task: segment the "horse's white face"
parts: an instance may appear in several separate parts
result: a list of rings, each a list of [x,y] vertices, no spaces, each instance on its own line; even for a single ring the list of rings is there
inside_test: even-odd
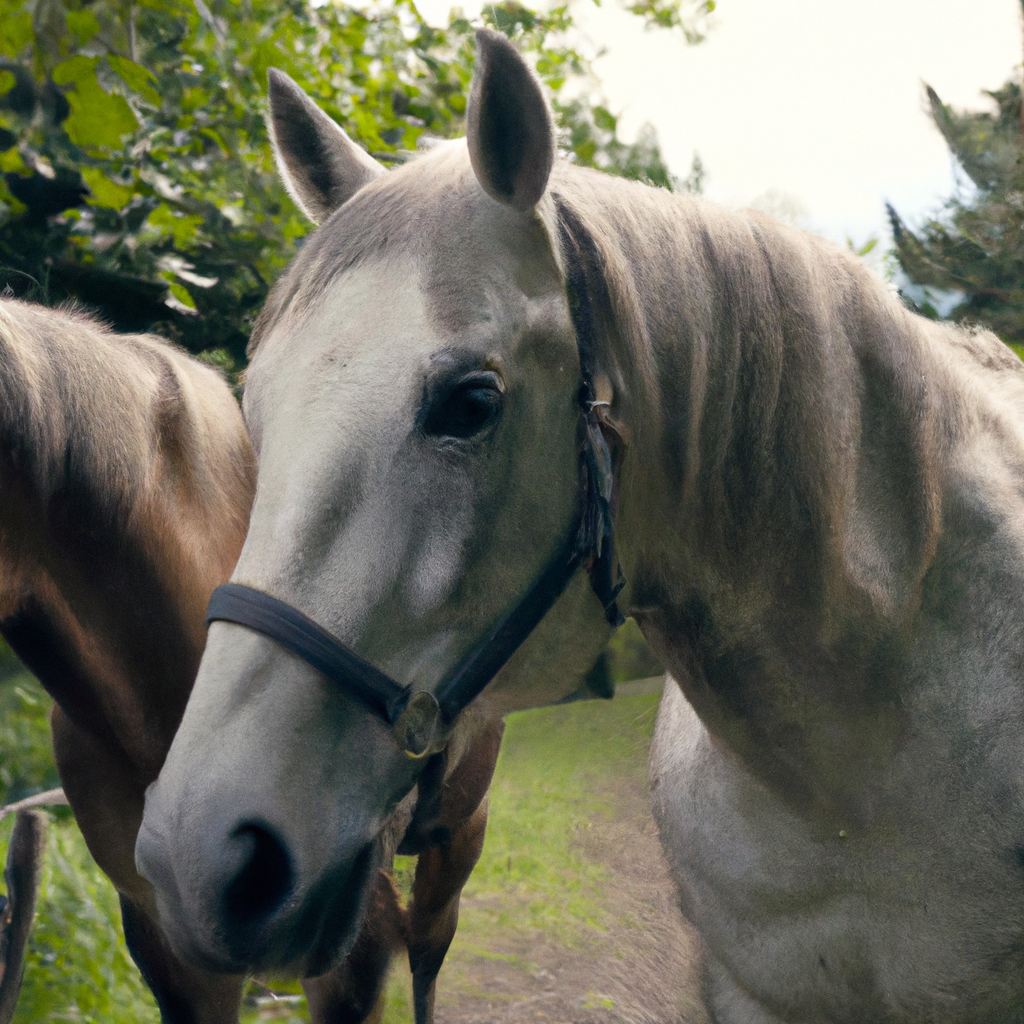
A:
[[[391,175],[380,176],[327,130],[289,84],[276,79],[274,126],[284,173],[296,176],[286,136],[296,116],[314,119],[310,131],[328,131],[327,165],[290,182],[311,213],[342,204],[295,263],[248,371],[244,412],[260,459],[258,485],[248,538],[232,580],[266,591],[302,610],[395,680],[432,690],[524,593],[568,534],[578,500],[578,354],[543,197],[551,156],[551,130],[540,92],[507,44],[492,42],[502,91],[527,90],[518,115],[528,122],[523,154],[487,153],[487,123],[470,140],[476,174],[460,144],[450,145]],[[385,723],[276,643],[235,624],[214,622],[192,699],[158,782],[150,789],[138,849],[139,869],[155,884],[162,922],[181,955],[219,969],[286,966],[318,974],[355,938],[382,826],[415,782],[419,764],[402,754]],[[582,573],[481,700],[491,714],[557,699],[571,690],[608,635],[602,612]]]
[[[561,283],[538,223],[495,246],[502,224],[494,223],[487,250],[465,260],[484,272],[478,294],[458,294],[460,267],[454,268],[444,301],[466,302],[469,315],[454,331],[440,322],[441,311],[431,308],[429,271],[411,260],[358,266],[341,276],[321,301],[271,334],[254,357],[246,385],[245,415],[259,453],[261,477],[246,546],[233,578],[295,602],[394,678],[426,687],[436,684],[539,572],[569,528],[578,489],[576,436],[578,366]],[[514,262],[547,264],[545,272],[527,283]]]

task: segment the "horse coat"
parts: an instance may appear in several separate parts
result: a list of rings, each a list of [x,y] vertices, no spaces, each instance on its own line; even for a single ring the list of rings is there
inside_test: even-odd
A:
[[[255,337],[244,407],[259,459],[259,486],[247,541],[232,579],[296,606],[372,665],[414,691],[432,692],[556,556],[580,503],[580,378],[591,377],[615,464],[616,539],[626,586],[618,598],[671,671],[651,755],[656,812],[682,905],[706,949],[705,1003],[718,1022],[1010,1022],[1024,1003],[1024,613],[1024,366],[994,335],[928,322],[908,312],[860,260],[811,234],[555,161],[550,117],[535,79],[503,37],[483,31],[464,144],[448,144],[387,175],[281,77],[270,85],[278,163],[295,196],[323,222],[270,297]],[[351,941],[359,920],[359,902],[327,897],[338,878],[364,892],[381,823],[418,777],[383,718],[271,639],[232,622],[214,622],[193,696],[158,782],[150,790],[136,854],[181,952],[228,966],[242,955],[263,963],[318,964]],[[545,619],[452,728],[450,742],[462,743],[479,718],[563,698],[606,640],[610,626],[581,569]],[[195,909],[246,878],[250,861],[230,838],[240,828],[255,830],[281,865],[260,917],[203,919]],[[566,223],[582,243],[593,330],[584,367],[567,289]],[[297,780],[313,775],[319,796],[303,806]],[[301,746],[279,723],[282,707],[304,731]]]

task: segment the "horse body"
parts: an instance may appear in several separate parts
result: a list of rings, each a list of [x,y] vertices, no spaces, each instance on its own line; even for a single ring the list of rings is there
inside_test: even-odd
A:
[[[769,456],[788,485],[802,488],[794,516],[789,493],[777,501],[747,484],[733,504],[710,478],[698,499],[700,521],[727,526],[718,543],[689,545],[686,562],[669,567],[669,578],[686,582],[680,594],[643,599],[639,617],[681,686],[667,692],[651,756],[656,813],[685,908],[710,951],[709,1003],[722,1020],[957,1021],[1010,1020],[1024,1001],[1019,921],[1024,900],[1019,814],[1024,802],[1024,768],[1019,757],[1024,711],[1021,689],[1024,624],[1015,609],[1024,578],[1024,370],[997,338],[925,323],[903,312],[852,262],[844,277],[808,287],[832,321],[810,331],[811,354],[796,343],[792,366],[779,375],[778,395],[741,397],[722,435],[738,441],[724,463],[734,465],[757,446],[734,422],[768,400],[777,409]],[[785,409],[816,410],[817,417],[786,427]],[[765,331],[749,329],[743,343],[766,349]],[[769,534],[796,524],[800,532],[780,543]]]
[[[156,777],[184,709],[203,647],[203,607],[211,589],[229,573],[244,538],[254,481],[253,455],[233,397],[218,373],[151,337],[114,335],[81,314],[59,313],[15,300],[0,302],[0,633],[56,700],[51,719],[54,753],[61,779],[91,854],[120,891],[127,942],[170,1020],[225,1021],[235,1018],[242,979],[213,977],[174,958],[159,931],[151,886],[135,870],[133,852],[146,788]]]
[[[51,718],[55,757],[63,785],[91,853],[120,892],[127,941],[169,1024],[225,1024],[236,1021],[242,982],[252,965],[242,963],[234,976],[213,973],[177,958],[164,938],[151,885],[135,870],[134,851],[146,788],[157,776],[185,708],[206,639],[204,616],[211,590],[228,578],[244,540],[255,483],[254,456],[235,399],[220,374],[152,336],[113,334],[83,315],[4,299],[0,311],[0,633],[56,700]],[[315,1021],[356,1024],[374,1011],[394,949],[412,942],[418,1021],[428,1021],[434,981],[457,922],[459,893],[481,849],[486,819],[486,792],[497,755],[501,724],[483,724],[474,745],[433,767],[429,801],[406,845],[421,857],[416,869],[416,898],[406,914],[384,875],[373,880],[372,907],[351,955],[323,976],[305,981]],[[388,824],[391,854],[409,823],[412,799]]]
[[[508,43],[485,32],[470,111],[468,147],[445,145],[388,176],[370,171],[347,138],[291,94],[270,97],[299,129],[276,137],[282,171],[300,200],[329,215],[273,294],[257,332],[245,403],[261,466],[251,529],[233,579],[292,602],[394,678],[429,691],[530,584],[570,528],[579,485],[577,393],[584,345],[617,463],[617,542],[627,585],[619,599],[672,672],[651,753],[656,812],[682,901],[708,952],[706,1002],[717,1021],[1008,1022],[1024,1003],[1021,831],[1024,628],[1018,605],[1024,574],[1024,368],[994,336],[932,325],[908,313],[858,260],[812,235],[552,162],[552,134],[539,89]],[[269,639],[230,623],[214,623],[193,696],[160,778],[150,791],[137,853],[179,949],[211,963],[320,964],[352,940],[381,824],[418,777],[382,720]],[[450,740],[457,750],[484,717],[564,697],[609,634],[604,612],[580,572],[542,624],[456,724]],[[259,915],[200,914],[253,875],[251,850],[231,840],[248,829],[282,865]],[[568,230],[584,251],[593,335],[577,340],[566,290]],[[277,729],[281,708],[309,725],[301,747]],[[310,773],[320,787],[315,802],[294,813]],[[349,885],[344,901],[326,895],[340,878]]]

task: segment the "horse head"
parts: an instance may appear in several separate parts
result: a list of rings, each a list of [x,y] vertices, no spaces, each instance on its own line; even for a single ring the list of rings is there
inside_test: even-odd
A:
[[[555,150],[552,122],[538,82],[512,46],[497,33],[481,32],[464,142],[447,143],[387,174],[284,76],[271,72],[269,124],[280,171],[293,196],[320,228],[305,244],[269,300],[254,334],[243,409],[259,460],[257,497],[233,583],[284,602],[337,638],[358,661],[400,685],[402,707],[430,707],[441,686],[516,608],[581,526],[581,365],[555,201],[548,188]],[[138,870],[155,885],[162,923],[180,955],[217,970],[287,967],[312,975],[325,971],[357,935],[369,879],[407,815],[425,752],[466,743],[481,718],[559,699],[575,689],[609,635],[609,616],[581,571],[568,573],[548,602],[554,605],[479,697],[441,717],[428,749],[403,750],[392,721],[273,638],[233,621],[214,621],[191,700],[158,781],[149,789],[137,850]]]

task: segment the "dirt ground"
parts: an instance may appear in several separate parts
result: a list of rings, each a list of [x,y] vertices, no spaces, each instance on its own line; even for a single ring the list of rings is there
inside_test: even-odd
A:
[[[532,935],[496,930],[488,939],[486,952],[466,950],[456,939],[440,978],[436,1017],[439,1024],[707,1024],[698,1002],[699,946],[674,905],[673,891],[649,809],[649,795],[641,784],[624,785],[615,801],[619,811],[614,820],[595,823],[578,837],[584,854],[606,866],[611,878],[600,894],[608,928],[596,928],[583,940],[566,944],[542,933]],[[463,900],[462,921],[487,908],[483,899],[470,896]]]

